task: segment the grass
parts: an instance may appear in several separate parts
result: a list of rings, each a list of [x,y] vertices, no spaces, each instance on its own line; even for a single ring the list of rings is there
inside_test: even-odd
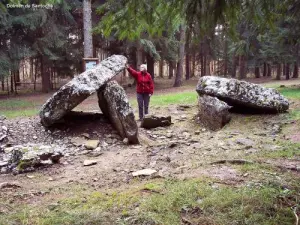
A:
[[[254,163],[252,164],[247,164],[235,165],[234,168],[240,171],[242,174],[249,173],[249,172],[255,174],[258,172],[256,171],[266,171],[270,172],[273,171],[274,168],[271,166],[267,164]]]
[[[275,184],[263,184],[259,186],[247,186],[238,188],[227,186],[220,186],[216,189],[211,183],[211,181],[190,179],[185,181],[175,180],[154,180],[137,188],[127,188],[126,191],[113,191],[108,193],[96,192],[86,195],[78,193],[76,196],[70,198],[62,199],[56,203],[46,205],[36,208],[33,206],[17,206],[18,210],[0,215],[0,224],[83,224],[116,224],[139,225],[153,224],[176,225],[182,224],[182,221],[190,221],[190,224],[216,224],[221,225],[242,224],[273,225],[277,224],[286,225],[293,224],[295,220],[290,206],[297,203],[296,197],[299,197],[299,182],[295,190],[285,191]],[[142,194],[145,189],[151,192],[147,194]]]
[[[36,107],[34,106],[36,105],[32,102],[21,100],[10,99],[6,100],[1,100],[0,103],[0,109],[3,110],[16,110],[22,108]]]
[[[300,109],[293,109],[295,110],[291,110],[288,115],[288,119],[289,118],[293,120],[299,120],[300,118]]]
[[[4,115],[9,118],[12,118],[24,116],[31,116],[35,115],[39,112],[36,108],[37,105],[30,101],[11,99],[7,99],[9,100],[4,100],[0,101],[0,114]],[[167,106],[171,104],[197,104],[197,98],[198,94],[194,91],[185,91],[180,93],[174,93],[158,95],[154,94],[151,98],[150,105],[153,106]],[[296,88],[285,87],[283,88],[277,88],[284,96],[293,99],[300,99],[300,90]],[[300,110],[293,110],[290,114],[292,118],[296,119],[300,118]],[[133,107],[137,107],[137,103],[135,99],[131,99],[130,103]]]
[[[275,158],[275,159],[279,158],[292,159],[299,158],[300,156],[300,143],[295,143],[287,141],[285,141],[278,144],[282,147],[280,149],[271,151],[270,150],[266,150],[262,151],[259,155],[259,157],[271,158]]]
[[[184,91],[186,92],[179,93],[165,94],[159,95],[155,95],[155,94],[151,97],[150,104],[152,106],[167,106],[171,104],[196,104],[197,102],[197,98],[198,94],[194,91]],[[136,100],[131,100],[130,103],[131,105],[135,106],[137,105]]]
[[[0,115],[3,115],[8,118],[25,117],[27,117],[34,116],[38,114],[38,109],[17,109],[19,110],[15,109],[17,110],[6,110],[0,111]]]
[[[3,115],[7,117],[7,118],[24,117],[32,116],[37,115],[38,111],[38,110],[35,103],[29,101],[12,99],[7,99],[9,100],[1,100],[0,103],[0,115]]]
[[[151,106],[166,106],[172,104],[196,104],[197,102],[197,98],[198,94],[194,91],[185,91],[180,93],[176,93],[157,95],[153,95],[150,102]],[[281,94],[288,98],[295,99],[300,99],[300,90],[296,88],[284,87],[286,88],[278,88],[280,87],[276,88]],[[130,101],[130,103],[134,106],[138,105],[137,104],[135,99]]]
[[[299,87],[297,88],[289,87],[285,87],[283,88],[277,88],[278,91],[283,95],[288,98],[293,99],[300,99],[300,91]]]

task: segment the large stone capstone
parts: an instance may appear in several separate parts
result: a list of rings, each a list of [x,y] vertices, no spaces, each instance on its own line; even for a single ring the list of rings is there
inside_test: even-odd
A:
[[[230,79],[212,76],[204,76],[199,79],[196,90],[199,95],[206,94],[217,98],[225,102],[229,105],[235,108],[244,112],[250,111],[264,113],[272,113],[285,112],[289,107],[289,103],[287,99],[283,96],[276,90],[271,88],[267,88],[260,85],[234,79]]]
[[[114,55],[100,62],[95,68],[88,70],[72,79],[72,80],[59,89],[42,107],[40,111],[40,115],[41,121],[44,126],[50,126],[55,123],[59,121],[63,116],[74,108],[89,96],[93,94],[110,80],[124,69],[127,62],[127,57],[120,55]]]
[[[129,143],[134,144],[139,144],[138,135],[138,127],[134,115],[133,111],[130,105],[126,94],[123,88],[115,81],[110,81],[102,88],[97,92],[98,96],[99,106],[103,114],[107,117],[118,132],[122,138],[127,138]]]

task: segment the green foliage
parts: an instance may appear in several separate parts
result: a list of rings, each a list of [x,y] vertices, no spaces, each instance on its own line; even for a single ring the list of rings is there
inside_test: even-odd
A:
[[[300,99],[300,87],[298,86],[294,87],[290,87],[278,88],[278,91],[286,97],[288,98],[295,99]]]
[[[145,52],[149,53],[151,57],[152,57],[156,60],[160,60],[160,56],[156,49],[156,48],[152,41],[144,39],[141,39],[140,41],[142,46],[143,46]]]
[[[194,222],[196,224],[218,224],[222,225],[235,224],[252,224],[263,225],[280,224],[284,225],[293,224],[294,220],[294,216],[292,211],[289,206],[292,204],[297,204],[297,192],[299,189],[299,183],[290,187],[290,190],[282,189],[279,184],[273,183],[256,185],[250,185],[243,187],[235,187],[218,185],[218,189],[208,181],[191,179],[186,181],[172,180],[166,180],[164,181],[156,180],[136,188],[132,188],[125,191],[111,191],[107,193],[97,192],[86,194],[79,192],[69,198],[60,199],[59,203],[49,204],[41,207],[14,205],[14,210],[0,217],[0,224],[73,224],[153,224],[176,225],[182,224],[183,220]],[[142,195],[144,189],[155,190],[150,194]],[[3,202],[4,207],[7,202]]]
[[[18,100],[11,99],[7,100],[1,100],[0,103],[0,115],[3,115],[9,118],[23,117],[34,116],[38,114],[38,109],[36,108],[37,106],[35,103],[27,101],[22,100]]]
[[[281,147],[280,149],[271,151],[267,149],[263,151],[260,155],[266,158],[276,158],[297,159],[300,155],[300,144],[287,141],[279,143],[279,144]]]
[[[53,10],[43,9],[32,9],[8,8],[4,11],[0,9],[0,62],[0,77],[8,76],[10,71],[18,71],[21,60],[32,58],[41,58],[43,55],[43,63],[45,67],[55,66],[60,75],[64,75],[69,72],[74,68],[79,69],[80,65],[79,62],[83,51],[76,47],[81,46],[81,42],[80,38],[72,38],[75,36],[81,37],[80,33],[81,29],[76,22],[75,17],[73,13],[74,9],[79,7],[81,3],[78,1],[73,1],[69,0],[65,1],[58,0],[44,1],[43,0],[37,1],[30,0],[26,1],[9,1],[5,0],[2,4],[33,4],[54,4]]]
[[[1,100],[0,103],[0,110],[11,110],[15,109],[26,108],[35,106],[35,104],[33,102],[21,100],[7,99],[9,100]]]
[[[151,106],[167,106],[171,104],[196,104],[197,102],[197,93],[195,92],[183,92],[179,93],[167,94],[160,95],[156,95],[154,94],[151,98],[150,102]],[[135,100],[131,100],[130,103],[135,106],[137,104]]]
[[[300,120],[300,110],[296,110],[298,109],[294,110],[291,110],[289,113],[289,118],[293,119],[294,120]]]
[[[3,115],[8,118],[26,117],[29,117],[38,115],[39,110],[37,109],[18,109],[13,110],[0,110],[0,115]]]

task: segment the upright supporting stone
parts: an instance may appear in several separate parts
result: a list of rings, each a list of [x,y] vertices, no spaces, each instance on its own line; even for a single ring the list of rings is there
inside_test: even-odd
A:
[[[228,110],[232,108],[225,103],[226,102],[221,101],[215,97],[208,96],[206,95],[202,95],[204,96],[199,96],[199,109],[198,118],[199,122],[205,126],[206,127],[212,130],[218,130],[220,129],[230,121],[231,117]]]
[[[120,55],[114,55],[99,63],[95,68],[88,70],[72,79],[72,80],[58,90],[42,107],[40,111],[40,115],[41,121],[44,126],[50,126],[55,123],[59,121],[64,115],[70,111],[88,97],[94,93],[125,68],[125,64],[127,63],[127,57]]]
[[[127,96],[123,88],[115,81],[111,81],[102,88],[97,92],[98,96],[99,106],[104,115],[108,118],[119,133],[122,138],[128,138],[129,143],[134,144],[139,144],[138,135],[138,127],[134,116],[133,111],[129,104]]]

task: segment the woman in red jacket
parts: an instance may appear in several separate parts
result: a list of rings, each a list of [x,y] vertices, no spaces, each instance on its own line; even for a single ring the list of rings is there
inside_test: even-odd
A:
[[[140,67],[140,71],[136,71],[132,68],[130,66],[126,65],[126,67],[129,73],[136,79],[137,87],[136,89],[137,93],[137,98],[139,113],[139,119],[142,120],[144,116],[144,115],[148,114],[148,110],[150,99],[150,98],[153,94],[154,88],[154,84],[150,74],[147,71],[147,65],[143,63]]]

